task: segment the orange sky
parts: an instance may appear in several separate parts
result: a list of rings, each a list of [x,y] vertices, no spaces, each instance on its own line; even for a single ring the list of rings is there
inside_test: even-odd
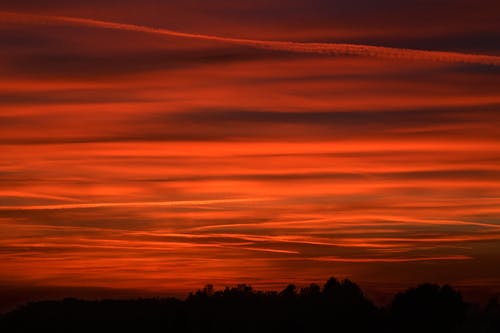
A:
[[[0,288],[109,288],[181,294],[211,282],[218,287],[245,282],[260,288],[282,288],[287,282],[304,283],[324,281],[329,276],[348,277],[383,289],[428,281],[499,290],[500,282],[500,73],[499,66],[365,56],[304,54],[257,49],[250,46],[71,25],[5,20],[0,17]],[[182,5],[167,1],[89,1],[77,6],[64,1],[23,1],[0,5],[0,11],[79,17],[236,38],[331,43],[345,43],[499,56],[498,4],[490,0],[478,7],[475,1],[418,2],[410,6],[387,0],[374,7],[372,1],[293,1],[285,8],[272,1],[184,1]]]

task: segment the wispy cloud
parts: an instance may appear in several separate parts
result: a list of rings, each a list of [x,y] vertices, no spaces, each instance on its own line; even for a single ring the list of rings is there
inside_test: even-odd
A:
[[[315,258],[314,260],[320,261],[337,262],[367,263],[375,263],[379,262],[384,263],[409,262],[414,262],[437,261],[462,260],[470,260],[474,258],[467,256],[459,255],[457,256],[426,257],[408,258],[347,258],[331,257],[327,257]]]
[[[292,52],[337,55],[354,55],[415,60],[425,60],[458,63],[482,64],[500,66],[500,57],[496,56],[450,52],[406,49],[376,46],[338,43],[309,43],[285,41],[270,41],[225,37],[182,32],[171,30],[137,25],[112,22],[83,18],[60,16],[46,16],[17,13],[1,12],[0,17],[3,21],[24,22],[40,24],[73,24],[99,28],[139,32],[168,36],[214,41],[248,46],[259,48]]]
[[[195,206],[200,206],[237,203],[248,203],[272,200],[268,198],[242,198],[240,199],[229,199],[207,200],[196,200],[174,201],[139,202],[114,202],[92,203],[64,204],[43,205],[21,206],[0,206],[0,210],[18,210],[22,211],[51,210],[83,209],[114,207],[172,207]]]

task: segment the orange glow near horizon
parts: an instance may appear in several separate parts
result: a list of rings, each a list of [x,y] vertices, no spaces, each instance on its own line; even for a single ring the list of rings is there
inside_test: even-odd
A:
[[[335,55],[293,53],[285,48],[255,49],[248,43],[226,44],[216,40],[197,40],[77,26],[51,25],[2,19],[0,16],[0,287],[104,288],[182,294],[212,282],[217,287],[246,282],[263,289],[280,288],[287,283],[305,284],[336,276],[387,287],[427,281],[500,290],[500,69],[492,65],[429,61],[427,56],[378,58],[366,53]],[[470,10],[466,1],[449,13],[436,9],[447,23],[428,12],[430,25],[418,30],[418,22],[381,18],[379,23],[365,11],[352,19],[360,26],[338,18],[335,28],[319,11],[297,21],[297,12],[308,6],[304,0],[292,0],[293,7],[282,15],[269,1],[230,5],[224,0],[214,1],[211,14],[205,14],[209,5],[191,0],[182,5],[127,1],[119,8],[111,4],[64,5],[54,0],[42,10],[28,0],[16,5],[0,5],[0,11],[87,18],[261,41],[281,40],[389,46],[404,49],[450,51],[459,54],[486,54],[498,58],[500,51],[486,42],[489,35],[500,35],[498,24],[487,24],[493,9],[482,9],[469,23],[458,19]],[[473,26],[461,49],[453,44],[466,25]],[[469,39],[483,35],[484,45],[476,46]],[[403,36],[399,24],[407,24],[408,36]],[[430,30],[436,37],[425,45]],[[355,10],[344,4],[339,12]],[[241,24],[227,12],[239,16]]]

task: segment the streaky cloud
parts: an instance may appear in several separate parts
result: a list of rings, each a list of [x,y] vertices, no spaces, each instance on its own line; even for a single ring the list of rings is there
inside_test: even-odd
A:
[[[280,41],[260,40],[236,38],[183,32],[172,30],[132,24],[128,24],[84,18],[64,16],[38,15],[12,12],[0,12],[0,21],[7,22],[38,24],[59,24],[85,26],[99,28],[126,31],[132,31],[167,36],[222,42],[258,48],[299,53],[304,53],[334,55],[350,55],[397,59],[433,61],[455,63],[479,64],[500,66],[500,56],[454,52],[408,49],[357,44],[337,43],[323,43]]]
[[[93,203],[63,204],[46,205],[16,206],[0,206],[0,211],[14,210],[15,211],[26,211],[49,210],[85,209],[98,208],[127,207],[171,207],[194,206],[200,205],[204,206],[209,205],[239,203],[247,203],[271,200],[270,198],[241,198],[239,199],[226,199],[204,200],[165,201],[143,202],[115,202]]]
[[[379,262],[386,263],[394,263],[415,262],[438,261],[472,260],[474,257],[463,255],[450,255],[448,256],[435,256],[423,257],[393,258],[349,258],[337,257],[333,256],[313,258],[312,260],[316,261],[337,262],[365,263],[375,263]]]

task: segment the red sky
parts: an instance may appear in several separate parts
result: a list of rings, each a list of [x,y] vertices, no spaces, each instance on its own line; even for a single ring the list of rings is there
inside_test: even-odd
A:
[[[85,288],[84,295],[107,295],[112,288],[150,293],[184,293],[210,282],[218,287],[245,282],[260,288],[281,288],[287,283],[321,282],[330,276],[347,277],[373,288],[388,290],[425,281],[454,284],[468,290],[500,290],[500,66],[427,59],[381,58],[374,54],[303,54],[221,42],[106,29],[38,20],[12,20],[3,12],[0,23],[0,290],[41,290]],[[0,5],[0,11],[39,15],[76,17],[176,30],[188,33],[257,40],[355,44],[500,56],[497,1],[355,1],[292,0],[286,3],[275,1],[125,1],[86,1],[77,5],[67,1],[22,1]]]

